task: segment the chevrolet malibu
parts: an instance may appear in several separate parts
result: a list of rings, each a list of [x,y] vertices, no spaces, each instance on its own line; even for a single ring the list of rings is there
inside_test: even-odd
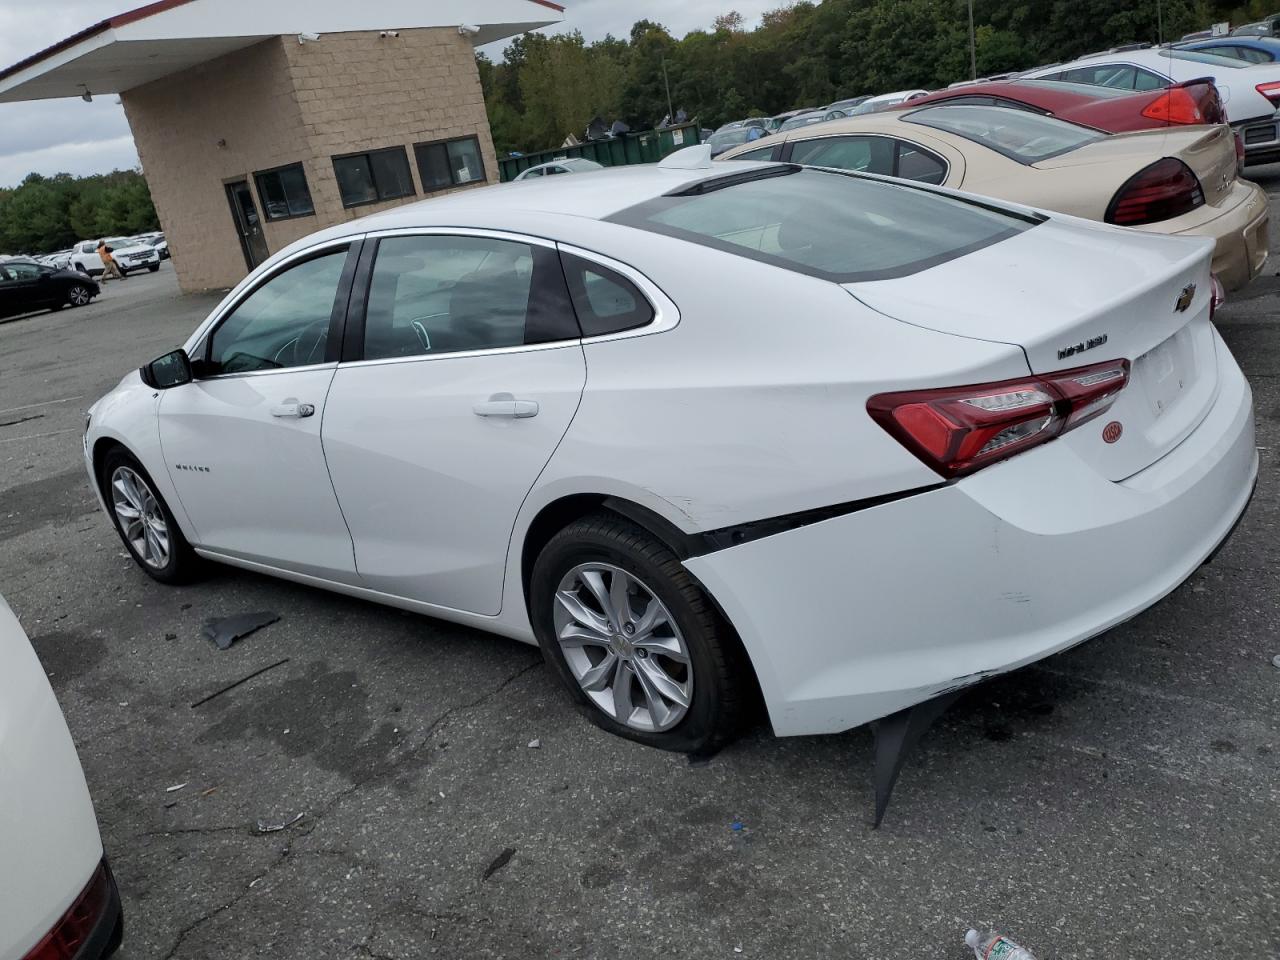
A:
[[[602,728],[657,747],[698,752],[727,741],[760,699],[777,735],[839,732],[1080,643],[1147,608],[1188,577],[1227,535],[1249,500],[1257,470],[1250,388],[1210,320],[1215,303],[1210,240],[1150,235],[886,178],[781,164],[710,162],[705,147],[681,151],[659,164],[497,187],[404,207],[320,232],[280,252],[241,282],[177,350],[130,374],[92,408],[83,447],[92,486],[137,564],[154,579],[177,584],[210,559],[537,643],[570,694]]]

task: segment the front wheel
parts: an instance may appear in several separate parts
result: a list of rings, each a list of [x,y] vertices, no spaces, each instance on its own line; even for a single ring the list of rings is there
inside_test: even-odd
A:
[[[693,753],[714,751],[735,737],[746,719],[750,694],[749,665],[736,637],[673,553],[643,529],[612,514],[597,514],[574,522],[552,538],[536,560],[530,584],[531,617],[545,658],[592,722],[613,733],[661,749]]]
[[[135,562],[152,578],[167,584],[184,583],[198,573],[199,561],[151,479],[139,462],[121,446],[108,453],[103,462],[101,476],[105,500],[110,508],[116,529]]]
[[[92,292],[88,287],[82,284],[74,284],[67,292],[67,302],[76,307],[87,305],[90,301],[92,297]]]
[[[153,273],[158,272],[160,268],[160,264],[148,265],[148,270]]]

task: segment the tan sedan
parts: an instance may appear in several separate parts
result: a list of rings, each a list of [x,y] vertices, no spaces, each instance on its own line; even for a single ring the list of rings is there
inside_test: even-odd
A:
[[[1212,267],[1226,290],[1241,288],[1260,272],[1268,253],[1268,203],[1264,190],[1238,176],[1234,139],[1229,126],[1182,126],[1112,135],[1037,113],[988,105],[940,105],[911,110],[831,121],[769,137],[726,153],[720,159],[778,160],[900,177],[1155,233],[1208,236],[1217,242]]]

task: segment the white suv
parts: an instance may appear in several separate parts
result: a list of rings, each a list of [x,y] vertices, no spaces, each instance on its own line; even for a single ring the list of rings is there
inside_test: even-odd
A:
[[[107,245],[112,248],[112,254],[122,273],[126,275],[131,272],[145,268],[155,273],[160,267],[160,255],[155,248],[128,238],[117,237],[107,239]],[[103,262],[97,252],[98,240],[78,242],[70,259],[70,267],[93,277],[104,273]]]

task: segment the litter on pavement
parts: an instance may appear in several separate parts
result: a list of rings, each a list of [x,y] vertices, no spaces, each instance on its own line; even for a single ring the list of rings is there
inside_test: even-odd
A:
[[[1037,960],[1031,952],[1008,938],[993,931],[982,935],[975,929],[969,929],[964,937],[965,942],[974,952],[977,960]]]
[[[305,812],[301,812],[291,819],[280,823],[269,823],[262,820],[257,821],[256,827],[258,833],[264,834],[280,832],[297,823],[306,816]]]
[[[211,618],[205,621],[201,632],[204,637],[214,642],[218,649],[223,650],[229,649],[235,642],[261,628],[276,622],[281,618],[278,614],[270,611],[264,611],[221,618]]]

